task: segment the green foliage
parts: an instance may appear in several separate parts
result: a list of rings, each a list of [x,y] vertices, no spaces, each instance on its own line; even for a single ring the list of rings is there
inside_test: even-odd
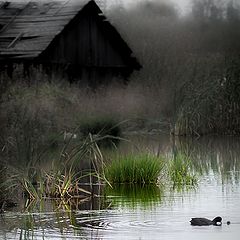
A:
[[[107,180],[111,183],[116,184],[124,183],[145,184],[154,183],[156,184],[160,175],[164,165],[163,163],[163,159],[150,154],[143,154],[135,155],[131,154],[133,155],[118,156],[114,159],[108,164],[107,163],[104,172],[105,176]]]
[[[174,186],[179,186],[194,185],[197,183],[197,179],[192,169],[192,163],[190,157],[185,154],[181,153],[176,153],[169,161],[168,166],[168,170],[170,179],[172,182]]]

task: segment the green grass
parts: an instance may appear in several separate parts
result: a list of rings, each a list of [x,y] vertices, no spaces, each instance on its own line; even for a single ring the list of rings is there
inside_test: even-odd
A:
[[[192,165],[190,157],[185,154],[181,153],[176,153],[169,162],[168,169],[168,174],[170,178],[170,179],[173,183],[175,185],[179,186],[192,185],[196,184],[197,180],[197,178],[192,169]]]
[[[157,183],[158,179],[160,175],[164,165],[163,163],[163,159],[153,155],[149,154],[142,154],[136,155],[130,154],[132,155],[119,156],[114,159],[108,164],[106,166],[104,170],[105,178],[112,184],[117,184],[126,183],[133,184],[131,183],[138,184],[142,184]]]

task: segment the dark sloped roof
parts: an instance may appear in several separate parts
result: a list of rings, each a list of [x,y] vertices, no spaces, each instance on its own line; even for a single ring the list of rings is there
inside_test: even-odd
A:
[[[52,41],[76,15],[90,0],[67,0],[45,1],[24,1],[20,2],[8,1],[8,2],[0,0],[0,59],[12,58],[17,59],[17,58],[22,59],[36,58],[45,50]]]

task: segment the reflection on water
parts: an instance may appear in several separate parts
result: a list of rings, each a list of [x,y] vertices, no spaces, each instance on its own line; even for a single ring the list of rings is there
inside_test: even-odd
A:
[[[132,185],[127,185],[124,184],[116,186],[112,189],[111,187],[106,186],[104,190],[105,193],[108,197],[108,199],[111,199],[111,206],[116,207],[124,207],[133,209],[136,208],[140,207],[144,209],[151,209],[158,205],[163,201],[164,195],[164,186],[162,185],[157,186],[153,185],[140,186]]]
[[[217,179],[223,183],[239,184],[240,164],[240,139],[231,137],[219,138],[208,138],[204,137],[197,140],[191,139],[182,139],[176,143],[177,147],[182,151],[186,151],[190,153],[192,157],[194,167],[197,173],[204,175],[209,175],[213,173]]]
[[[102,197],[83,201],[74,200],[69,202],[57,201],[45,201],[30,205],[22,212],[23,207],[7,212],[0,216],[0,239],[194,239],[217,240],[229,239],[233,240],[239,239],[240,229],[240,208],[239,204],[240,192],[239,180],[240,168],[240,140],[235,138],[217,138],[185,139],[172,139],[168,137],[150,136],[133,136],[133,146],[128,143],[123,143],[120,151],[139,151],[143,149],[148,149],[157,153],[172,154],[176,151],[186,152],[191,155],[195,172],[199,174],[199,185],[195,188],[173,190],[171,186],[163,185],[158,188],[146,186],[134,187],[122,185],[114,189],[95,186],[97,192],[102,191]],[[204,217],[213,218],[219,215],[223,217],[223,225],[219,227],[210,226],[202,227],[194,227],[189,224],[190,217]],[[232,225],[225,224],[229,219]]]

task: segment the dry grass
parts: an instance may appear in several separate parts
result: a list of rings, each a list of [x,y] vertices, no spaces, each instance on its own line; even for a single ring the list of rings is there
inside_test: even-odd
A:
[[[24,128],[24,125],[34,125],[34,132],[37,128],[44,137],[44,132],[54,134],[58,132],[65,131],[72,132],[88,119],[112,119],[116,122],[128,121],[127,127],[138,125],[139,118],[144,122],[150,122],[155,120],[159,120],[161,113],[161,103],[158,98],[159,93],[155,88],[154,92],[149,88],[146,89],[140,85],[138,87],[134,82],[127,86],[117,85],[112,85],[105,88],[100,88],[94,92],[88,89],[81,89],[76,86],[70,86],[66,83],[62,84],[48,83],[44,83],[37,85],[28,86],[22,83],[19,83],[12,86],[3,94],[0,109],[1,114],[0,121],[3,128],[8,129],[5,135],[11,137],[16,128]]]

